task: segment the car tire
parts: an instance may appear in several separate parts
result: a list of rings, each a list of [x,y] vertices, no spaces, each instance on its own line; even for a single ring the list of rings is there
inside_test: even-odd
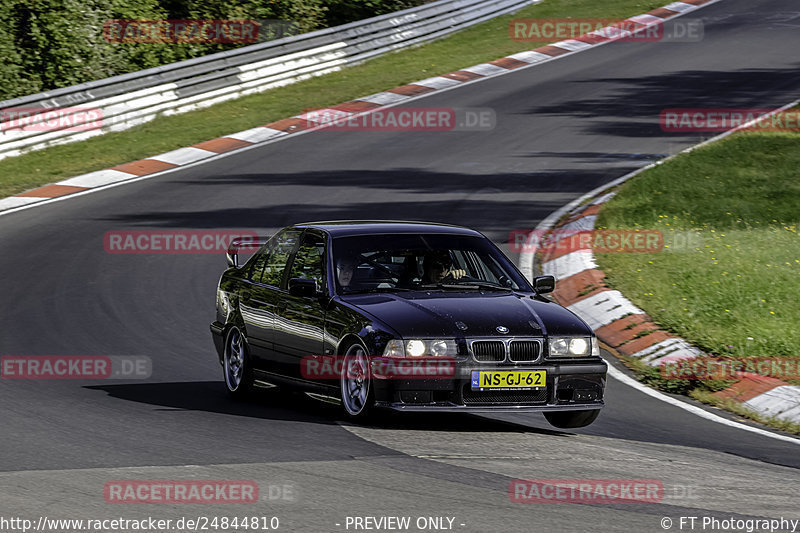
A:
[[[239,400],[247,398],[253,390],[254,381],[253,372],[245,335],[239,328],[234,326],[227,332],[223,360],[224,379],[229,395],[233,398]]]
[[[552,426],[563,429],[579,428],[587,426],[594,422],[600,413],[600,409],[593,409],[591,410],[565,411],[559,412],[545,412],[544,415],[547,420]]]
[[[349,418],[362,421],[367,419],[371,413],[374,402],[374,393],[372,386],[370,363],[366,350],[361,343],[353,342],[344,352],[344,358],[340,378],[340,387],[342,406],[345,415]]]

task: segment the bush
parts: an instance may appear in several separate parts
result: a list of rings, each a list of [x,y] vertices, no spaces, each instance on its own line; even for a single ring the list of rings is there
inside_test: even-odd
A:
[[[136,71],[243,46],[238,44],[204,43],[111,43],[103,35],[104,22],[110,19],[244,19],[285,21],[290,34],[301,33],[358,20],[420,4],[425,0],[368,0],[359,2],[343,0],[10,0],[4,0],[0,6],[0,96],[3,100]],[[278,24],[270,36],[280,36],[285,28]]]
[[[326,22],[328,27],[344,24],[351,21],[360,20],[374,16],[394,12],[423,4],[425,0],[362,0],[358,1],[338,0],[325,0],[325,4],[327,8]]]

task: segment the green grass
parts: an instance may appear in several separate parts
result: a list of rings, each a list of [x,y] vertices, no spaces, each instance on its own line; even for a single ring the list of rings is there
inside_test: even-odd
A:
[[[800,306],[796,305],[800,289],[800,180],[796,179],[800,161],[800,134],[747,132],[734,135],[649,169],[620,187],[616,196],[602,207],[597,220],[597,228],[657,229],[663,232],[665,247],[660,253],[595,254],[599,267],[606,272],[606,284],[618,289],[653,318],[656,323],[712,354],[738,357],[800,357],[800,327]],[[628,357],[621,357],[643,383],[660,390],[685,395],[744,417],[799,436],[800,424],[755,413],[734,400],[717,398],[713,393],[733,384],[729,381],[665,380],[658,369]]]
[[[664,232],[667,248],[656,254],[596,254],[598,265],[606,272],[608,284],[620,290],[665,329],[683,337],[709,353],[741,357],[760,356],[800,356],[800,307],[797,300],[800,295],[800,181],[796,172],[800,165],[800,135],[793,133],[740,133],[648,170],[622,186],[618,194],[599,213],[598,228],[655,228]]]
[[[422,79],[537,47],[544,43],[518,42],[511,40],[508,33],[508,22],[515,18],[622,18],[642,13],[665,4],[664,0],[647,1],[639,0],[546,0],[541,4],[528,7],[514,14],[501,17],[424,46],[387,55],[341,71],[189,113],[168,117],[162,117],[133,129],[84,141],[33,152],[0,161],[0,198],[42,185],[87,172],[102,169],[264,124],[300,113],[305,109],[332,105]]]

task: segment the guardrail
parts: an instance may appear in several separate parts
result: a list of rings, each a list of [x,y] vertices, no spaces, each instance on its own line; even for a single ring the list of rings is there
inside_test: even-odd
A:
[[[63,123],[45,127],[0,130],[0,159],[58,144],[77,141],[109,132],[125,130],[163,115],[177,114],[335,71],[391,51],[420,44],[537,2],[542,0],[439,0],[421,6],[344,25],[258,44],[198,58],[46,92],[0,102],[0,110],[17,109],[38,110],[59,109]],[[83,114],[88,107],[102,113],[102,126],[75,132],[75,125],[88,119]]]

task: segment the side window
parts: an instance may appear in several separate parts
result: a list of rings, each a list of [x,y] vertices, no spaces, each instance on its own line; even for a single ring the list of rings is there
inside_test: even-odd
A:
[[[270,249],[267,248],[253,258],[247,274],[247,279],[254,282],[260,282],[261,280],[263,269],[270,255]]]
[[[247,262],[245,266],[246,269],[245,278],[253,282],[260,282],[263,270],[276,241],[276,237],[272,237],[262,249],[254,254]]]
[[[289,278],[293,278],[316,279],[319,288],[324,287],[325,271],[324,255],[325,253],[325,240],[322,236],[307,232],[298,250],[289,273]]]
[[[283,274],[290,256],[297,244],[301,231],[299,230],[288,230],[278,235],[270,253],[265,261],[261,277],[261,282],[265,284],[280,287]]]

